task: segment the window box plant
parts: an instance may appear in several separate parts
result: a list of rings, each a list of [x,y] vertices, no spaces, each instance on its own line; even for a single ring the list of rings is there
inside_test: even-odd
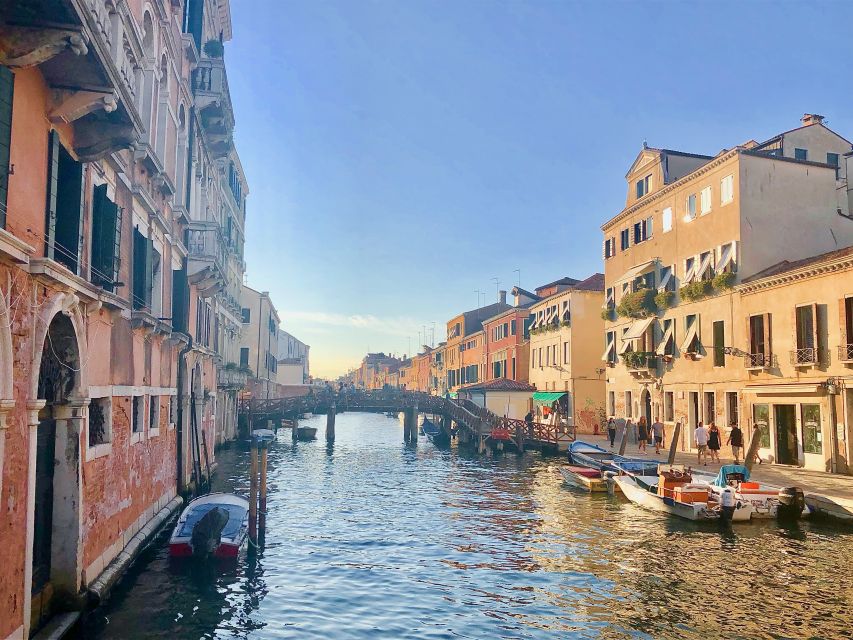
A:
[[[616,308],[617,314],[622,317],[639,318],[644,318],[654,314],[657,310],[654,299],[655,295],[653,290],[646,288],[641,288],[633,292],[624,295]]]
[[[724,290],[732,288],[735,278],[735,274],[732,272],[723,272],[716,275],[713,279],[713,285],[716,290]]]
[[[679,293],[681,298],[690,302],[699,300],[710,294],[712,286],[712,282],[709,280],[701,280],[686,284],[680,288]]]
[[[674,298],[674,292],[669,290],[665,290],[657,293],[654,298],[654,301],[657,308],[663,310],[667,309],[672,305]]]

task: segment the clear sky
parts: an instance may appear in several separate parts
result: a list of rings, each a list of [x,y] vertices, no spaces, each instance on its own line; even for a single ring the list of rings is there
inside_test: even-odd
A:
[[[582,278],[602,269],[600,225],[623,208],[626,190],[624,175],[646,139],[649,145],[710,154],[753,138],[759,141],[797,125],[804,111],[824,114],[831,129],[853,138],[852,3],[568,2],[478,1],[231,0],[234,38],[225,49],[237,122],[236,142],[249,182],[246,258],[250,285],[270,292],[286,329],[310,345],[313,374],[334,376],[357,364],[367,350],[406,353],[425,324],[441,340],[449,317],[477,306],[477,288],[493,303],[496,277],[509,290],[519,278],[526,289],[567,275]]]

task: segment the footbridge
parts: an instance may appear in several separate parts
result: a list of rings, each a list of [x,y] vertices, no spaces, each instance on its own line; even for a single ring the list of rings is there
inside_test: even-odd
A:
[[[349,390],[345,392],[325,391],[297,397],[267,399],[253,398],[241,402],[241,414],[251,429],[266,427],[270,424],[283,425],[288,421],[294,421],[308,413],[332,415],[348,412],[404,413],[408,420],[419,413],[430,414],[440,418],[439,425],[445,435],[457,434],[462,442],[470,442],[482,452],[489,448],[498,449],[510,446],[520,451],[529,448],[564,451],[575,437],[571,429],[544,423],[531,423],[499,416],[467,399],[453,399],[417,392],[396,390],[356,391]],[[417,428],[412,431],[417,439]]]

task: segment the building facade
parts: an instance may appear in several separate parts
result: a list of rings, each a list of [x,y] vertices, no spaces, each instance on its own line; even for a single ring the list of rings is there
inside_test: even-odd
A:
[[[514,307],[486,320],[483,324],[486,344],[486,364],[484,374],[484,382],[499,379],[507,379],[527,383],[529,370],[527,360],[523,356],[524,350],[521,345],[527,342],[530,312],[527,307],[520,308]]]
[[[250,369],[253,382],[253,392],[265,398],[276,397],[278,355],[279,316],[268,292],[259,292],[247,286],[243,286],[241,298],[241,322],[242,326],[240,346],[239,367]]]
[[[660,419],[671,426],[682,423],[682,448],[693,448],[692,433],[699,421],[724,427],[744,417],[742,389],[754,364],[764,365],[760,351],[749,364],[739,354],[746,351],[741,339],[742,317],[738,315],[737,284],[783,260],[801,260],[853,242],[853,221],[844,215],[837,196],[842,176],[835,159],[849,150],[850,144],[812,116],[805,116],[803,126],[760,144],[752,142],[719,153],[713,157],[644,147],[626,176],[629,189],[625,209],[604,225],[605,299],[602,316],[606,318],[603,361],[607,364],[607,413],[618,417]]]
[[[309,384],[311,380],[310,372],[309,355],[310,347],[306,344],[298,339],[287,331],[279,330],[278,342],[279,348],[278,357],[280,361],[287,360],[288,366],[295,369],[288,379],[295,380],[299,379],[301,382],[293,382],[290,384]],[[295,368],[299,364],[300,370],[298,373]]]

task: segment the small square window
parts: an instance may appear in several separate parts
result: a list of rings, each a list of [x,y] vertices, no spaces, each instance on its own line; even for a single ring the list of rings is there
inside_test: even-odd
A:
[[[673,225],[673,221],[672,208],[668,207],[662,210],[662,229],[664,233],[671,231]]]
[[[795,148],[794,151],[794,155],[795,159],[800,160],[808,160],[808,153],[807,149]]]
[[[826,163],[832,166],[837,167],[839,166],[839,154],[835,153],[827,153],[827,159]]]
[[[132,433],[137,434],[142,432],[144,427],[144,416],[145,400],[144,396],[132,396],[132,410],[131,423]]]
[[[111,442],[111,397],[104,397],[102,398],[92,398],[89,403],[88,420],[88,441],[89,447],[93,447]]]
[[[695,219],[697,211],[696,210],[696,194],[692,194],[687,197],[686,202],[685,220],[688,221]]]
[[[148,424],[149,431],[158,432],[160,425],[160,400],[159,396],[150,396],[149,425]]]

